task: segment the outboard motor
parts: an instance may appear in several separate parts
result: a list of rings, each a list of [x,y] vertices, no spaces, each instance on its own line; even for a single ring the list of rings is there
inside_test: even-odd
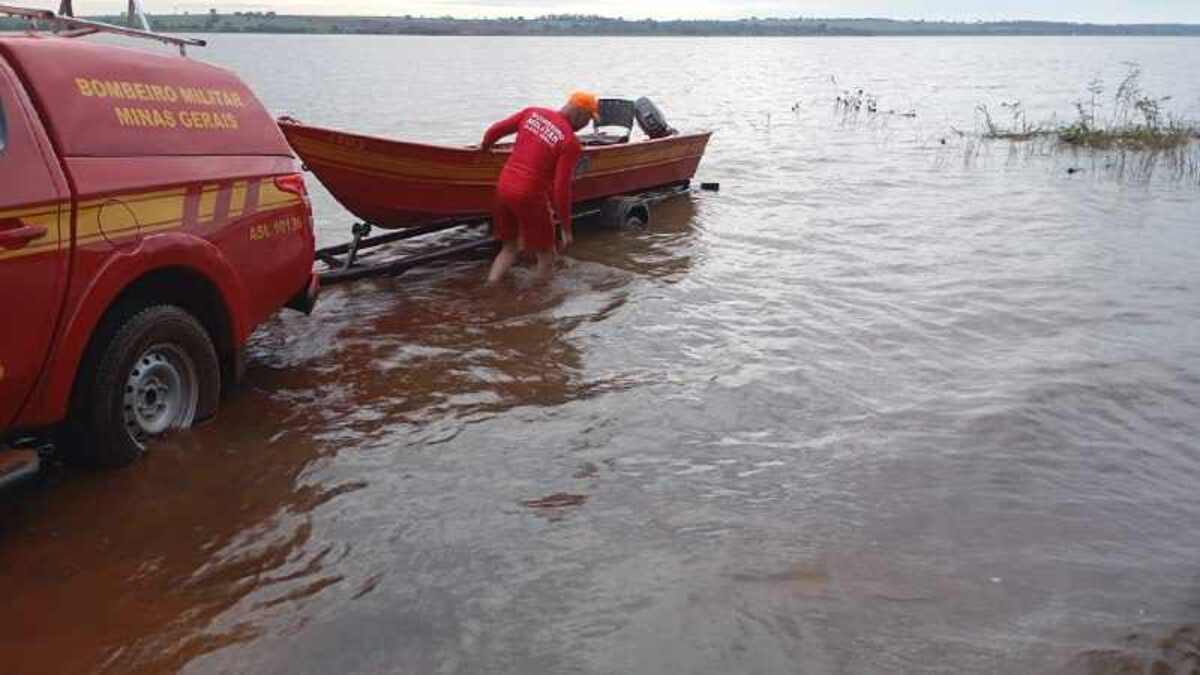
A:
[[[642,131],[651,139],[658,139],[676,134],[678,132],[668,125],[662,112],[650,99],[643,97],[635,101],[635,114],[637,122]]]

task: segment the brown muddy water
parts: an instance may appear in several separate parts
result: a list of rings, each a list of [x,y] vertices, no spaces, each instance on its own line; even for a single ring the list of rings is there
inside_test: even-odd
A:
[[[583,231],[554,284],[536,287],[525,270],[507,288],[483,290],[481,260],[329,290],[312,318],[284,312],[253,336],[247,383],[213,423],[163,442],[130,470],[95,475],[58,467],[0,504],[0,570],[5,596],[0,631],[2,673],[1032,673],[1193,672],[1200,650],[1200,186],[1185,157],[1080,154],[973,140],[974,106],[1021,100],[1031,119],[1066,118],[1095,76],[1115,88],[1129,60],[1143,65],[1147,91],[1171,96],[1174,113],[1200,117],[1200,43],[1186,39],[509,40],[216,36],[201,57],[237,68],[274,110],[314,123],[433,141],[474,143],[487,122],[530,102],[554,102],[572,86],[657,98],[677,127],[719,130],[699,176],[724,188],[662,205],[645,233]],[[351,219],[319,190],[315,199],[323,244],[343,239]],[[863,88],[895,115],[839,112],[832,103],[840,90]]]

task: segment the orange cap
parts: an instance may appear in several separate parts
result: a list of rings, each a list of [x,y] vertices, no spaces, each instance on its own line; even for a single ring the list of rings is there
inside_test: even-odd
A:
[[[599,115],[599,101],[595,94],[584,91],[575,91],[569,96],[568,104],[586,111],[590,114],[593,119],[597,119]]]

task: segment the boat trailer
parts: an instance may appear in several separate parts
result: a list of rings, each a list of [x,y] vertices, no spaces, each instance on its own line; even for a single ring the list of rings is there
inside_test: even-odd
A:
[[[488,217],[440,220],[372,237],[373,225],[361,221],[352,226],[353,241],[320,249],[315,252],[315,260],[324,266],[318,270],[321,286],[330,286],[373,277],[396,276],[414,268],[480,255],[495,249],[498,243],[486,235],[463,242],[441,245],[422,252],[391,256],[379,248],[389,244],[446,231],[480,229],[491,221]],[[574,220],[598,220],[599,226],[607,228],[644,227],[650,223],[651,207],[656,203],[692,192],[690,182],[683,182],[633,194],[616,196],[575,205]],[[718,184],[702,183],[700,189],[712,191],[719,189]]]

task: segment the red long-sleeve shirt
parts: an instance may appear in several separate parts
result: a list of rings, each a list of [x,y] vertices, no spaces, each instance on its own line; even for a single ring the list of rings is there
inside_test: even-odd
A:
[[[528,108],[491,126],[487,131],[481,144],[483,149],[489,149],[500,139],[515,133],[517,137],[512,153],[501,174],[500,181],[508,187],[517,188],[530,192],[546,192],[553,188],[553,204],[564,229],[570,229],[572,222],[572,185],[576,165],[582,153],[582,147],[567,119],[556,111],[544,108]]]

